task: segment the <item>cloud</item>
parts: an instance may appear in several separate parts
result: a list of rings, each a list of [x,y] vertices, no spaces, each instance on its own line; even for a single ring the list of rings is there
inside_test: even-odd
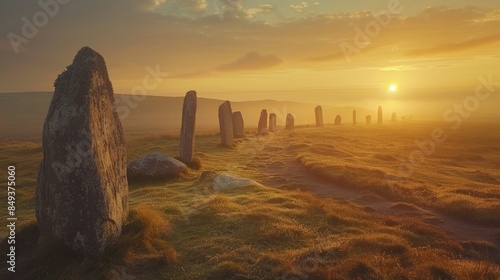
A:
[[[279,65],[284,61],[282,59],[274,55],[262,55],[256,52],[251,52],[240,58],[230,63],[221,65],[216,67],[215,70],[223,72],[243,71],[245,70],[249,71],[260,70],[273,67]]]
[[[481,18],[475,20],[475,22],[480,23],[485,22],[496,21],[500,21],[500,10],[492,10]]]
[[[339,60],[344,59],[350,56],[350,54],[349,53],[345,54],[341,51],[334,53],[320,56],[310,57],[305,58],[304,61],[315,62],[327,62]],[[361,53],[367,53],[375,50],[379,48],[379,46],[374,46],[370,45],[361,50],[359,50],[361,55]]]
[[[256,8],[245,10],[243,0],[173,0],[166,2],[163,0],[153,0],[156,1],[162,1],[162,3],[153,11],[159,14],[166,16],[178,18],[200,19],[207,18],[219,18],[219,20],[228,18],[237,19],[247,19],[252,18],[256,13],[267,12],[272,5],[263,4]]]
[[[309,8],[309,4],[306,2],[301,2],[300,4],[294,5],[290,5],[290,9],[291,8],[297,12],[301,13],[308,9]]]
[[[486,45],[494,43],[500,41],[500,34],[495,34],[497,35],[488,36],[469,40],[458,43],[454,43],[439,45],[431,48],[415,49],[405,53],[410,56],[418,56],[439,54],[446,53],[457,52],[477,48]]]
[[[202,71],[197,71],[193,72],[185,73],[174,75],[171,76],[171,78],[189,79],[194,78],[203,78],[216,76],[219,74],[211,70],[200,70]]]
[[[172,0],[167,2],[163,0],[158,0],[158,3],[150,10],[158,13],[163,15],[167,15],[177,17],[193,17],[203,15],[207,12],[208,5],[207,0]]]
[[[338,60],[346,58],[343,52],[338,52],[336,53],[326,55],[313,57],[309,57],[304,59],[305,61],[316,62],[325,62]]]
[[[150,11],[155,9],[164,4],[166,0],[140,0],[142,1],[137,1],[137,6],[145,10]]]
[[[247,11],[246,11],[249,17],[253,17],[258,14],[263,14],[272,12],[276,9],[275,8],[273,5],[269,4],[262,4],[258,6],[260,7],[248,9]]]
[[[117,78],[116,89],[125,90],[134,81],[140,84],[146,66],[160,64],[162,68],[171,73],[186,73],[178,76],[186,78],[224,76],[233,71],[258,71],[279,65],[279,69],[293,71],[297,69],[304,72],[317,70],[336,71],[338,67],[348,68],[370,66],[377,68],[395,66],[390,60],[415,57],[420,59],[426,53],[442,53],[478,47],[472,51],[461,54],[460,59],[479,60],[478,55],[498,57],[500,51],[493,48],[500,29],[499,9],[475,8],[430,8],[418,14],[405,16],[393,15],[388,25],[383,27],[377,36],[370,37],[370,46],[377,46],[373,52],[364,47],[358,59],[353,57],[354,64],[339,63],[344,59],[338,44],[345,42],[355,46],[356,28],[365,31],[366,24],[375,18],[371,11],[338,12],[322,2],[322,13],[313,13],[314,1],[307,1],[309,9],[299,16],[289,7],[291,3],[265,1],[215,0],[100,0],[72,1],[66,6],[61,6],[58,15],[50,19],[48,25],[39,29],[38,35],[22,46],[28,50],[14,56],[6,35],[9,31],[21,35],[22,17],[31,18],[40,8],[36,2],[25,0],[14,1],[0,1],[0,16],[5,24],[0,24],[0,32],[4,37],[0,41],[0,74],[4,79],[0,91],[12,91],[41,89],[51,90],[53,80],[64,68],[81,46],[91,45],[105,57],[110,67],[110,73]],[[22,79],[13,69],[30,69]],[[457,57],[444,57],[443,65],[453,63]],[[248,50],[258,50],[261,54],[245,55]],[[137,66],[121,66],[123,62],[129,62]],[[220,8],[224,18],[217,14],[216,7]],[[300,6],[302,0],[291,2]],[[330,61],[336,63],[312,63]],[[40,68],[32,65],[45,65]],[[25,81],[30,80],[29,86]]]
[[[239,58],[232,62],[226,64],[222,64],[213,68],[214,69],[197,71],[173,75],[172,78],[203,78],[217,76],[224,72],[250,71],[254,71],[266,69],[271,68],[280,64],[284,62],[282,59],[274,55],[262,55],[257,52],[250,52],[247,54]]]

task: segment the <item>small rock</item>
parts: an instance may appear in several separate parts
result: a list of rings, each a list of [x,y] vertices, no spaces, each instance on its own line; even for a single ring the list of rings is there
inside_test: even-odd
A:
[[[225,173],[221,173],[214,179],[212,187],[213,189],[218,191],[221,190],[233,189],[237,188],[241,188],[249,186],[262,186],[259,183],[250,179],[240,177],[232,175]]]
[[[130,180],[151,179],[155,180],[168,178],[178,176],[178,175],[187,171],[187,166],[180,161],[159,152],[154,152],[144,157],[130,162],[127,168],[127,175]]]
[[[199,177],[197,181],[197,183],[208,182],[213,182],[213,181],[218,175],[218,173],[214,171],[203,171],[201,175]]]

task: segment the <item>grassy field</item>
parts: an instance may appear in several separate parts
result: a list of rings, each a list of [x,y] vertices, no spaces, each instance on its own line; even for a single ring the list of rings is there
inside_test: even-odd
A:
[[[338,184],[353,188],[368,189],[383,196],[432,208],[465,220],[486,225],[500,226],[500,161],[500,130],[496,125],[470,124],[456,130],[448,130],[443,143],[431,142],[432,132],[438,125],[433,123],[427,124],[407,124],[384,126],[334,127],[322,129],[309,129],[295,135],[289,139],[291,145],[308,144],[293,150],[302,164],[314,173]]]
[[[500,279],[500,268],[492,259],[497,251],[496,244],[487,241],[454,239],[438,228],[413,217],[380,214],[365,206],[346,199],[320,198],[304,190],[319,177],[347,189],[368,190],[400,205],[417,205],[452,214],[466,221],[472,220],[485,224],[498,225],[499,198],[499,132],[490,127],[476,126],[450,132],[447,141],[436,146],[435,151],[409,175],[389,186],[387,181],[398,177],[399,160],[415,149],[414,141],[429,136],[434,126],[430,124],[376,126],[305,127],[291,131],[282,131],[262,137],[249,136],[232,149],[218,148],[219,139],[217,135],[197,136],[197,156],[203,165],[200,171],[192,170],[181,178],[158,182],[135,183],[130,185],[130,216],[121,238],[99,258],[80,258],[55,243],[37,244],[38,233],[34,213],[34,196],[36,173],[41,157],[40,141],[14,140],[2,141],[0,147],[0,167],[5,171],[10,164],[16,165],[17,175],[17,271],[14,279],[312,279]],[[178,139],[169,135],[129,135],[127,139],[129,162],[151,151],[163,151],[172,156],[178,155]],[[225,171],[256,180],[264,185],[221,192],[211,190],[209,181],[197,179],[204,170]],[[10,279],[13,275],[5,269],[6,246],[2,243],[0,279]],[[6,193],[3,187],[0,192],[0,201],[6,201]],[[6,186],[5,176],[0,176],[0,185]],[[1,238],[8,234],[2,229]],[[1,217],[5,222],[5,211]]]

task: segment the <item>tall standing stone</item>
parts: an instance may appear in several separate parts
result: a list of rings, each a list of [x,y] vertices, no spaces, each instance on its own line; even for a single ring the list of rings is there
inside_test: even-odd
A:
[[[294,116],[292,114],[288,113],[286,117],[286,123],[285,128],[288,129],[294,129]]]
[[[269,131],[273,132],[277,131],[276,130],[277,117],[275,113],[271,113],[269,116]]]
[[[233,134],[234,138],[241,138],[245,137],[244,130],[244,121],[242,115],[240,111],[237,111],[232,113],[233,130]]]
[[[128,216],[128,204],[127,159],[126,146],[122,126],[115,108],[113,88],[108,76],[106,65],[103,57],[89,47],[84,47],[78,52],[70,66],[58,76],[54,84],[55,89],[44,125],[42,138],[43,156],[37,177],[36,196],[36,216],[40,233],[42,239],[58,240],[80,253],[86,255],[94,255],[101,252],[121,235],[122,228]]]
[[[189,91],[186,95],[184,99],[182,115],[181,133],[180,140],[180,160],[186,163],[191,162],[194,153],[195,139],[196,113],[197,109],[197,100],[196,91]]]
[[[232,118],[232,112],[231,105],[229,101],[225,101],[224,103],[219,106],[218,111],[219,122],[221,142],[223,146],[229,147],[233,146],[234,142],[234,138]]]
[[[322,108],[321,106],[317,106],[316,108],[315,106],[315,114],[316,126],[319,127],[324,125],[323,120],[323,115]]]
[[[397,117],[396,112],[393,112],[391,118],[391,122],[397,122]]]
[[[258,126],[258,134],[261,135],[266,133],[267,129],[267,120],[268,116],[267,115],[267,110],[265,109],[263,109],[260,116]]]
[[[353,110],[353,125],[356,125],[357,124],[356,111],[357,110]]]
[[[383,113],[382,108],[380,105],[378,108],[378,115],[377,124],[382,124],[383,120]]]
[[[335,119],[335,125],[341,125],[341,116],[339,115],[337,115]]]
[[[366,117],[365,115],[366,123],[367,124],[371,124],[371,115],[367,115]]]

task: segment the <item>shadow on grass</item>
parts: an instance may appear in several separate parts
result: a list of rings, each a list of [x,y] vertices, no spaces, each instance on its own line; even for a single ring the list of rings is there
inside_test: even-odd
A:
[[[123,277],[128,275],[131,279],[135,279],[134,274],[146,274],[152,270],[157,271],[176,262],[176,252],[164,239],[169,230],[169,224],[161,214],[152,210],[137,208],[130,211],[128,223],[124,227],[121,237],[98,256],[82,256],[60,242],[52,240],[41,239],[38,227],[36,223],[29,224],[19,229],[16,235],[16,257],[15,274],[7,270],[7,256],[11,246],[5,238],[0,246],[2,268],[0,274],[0,279],[128,279]]]

